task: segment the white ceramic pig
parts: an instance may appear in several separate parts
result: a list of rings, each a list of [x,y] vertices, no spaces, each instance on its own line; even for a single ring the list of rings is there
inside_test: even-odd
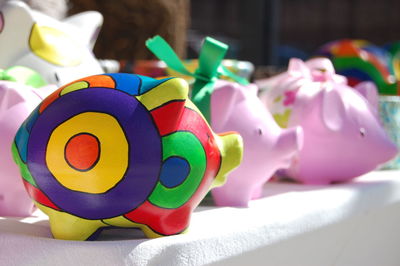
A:
[[[38,72],[44,79],[47,83],[52,84],[62,85],[81,77],[84,76],[103,73],[102,68],[92,52],[93,47],[103,20],[102,15],[94,11],[83,12],[69,17],[62,21],[57,20],[37,11],[33,10],[23,2],[19,1],[7,1],[2,7],[0,15],[0,55],[0,68],[5,69],[16,65],[28,67]]]

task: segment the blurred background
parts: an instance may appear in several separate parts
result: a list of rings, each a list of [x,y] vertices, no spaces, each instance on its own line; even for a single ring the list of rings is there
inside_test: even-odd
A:
[[[99,0],[26,0],[33,7],[58,18],[89,10],[97,10],[104,15],[104,23],[94,50],[96,57],[131,61],[155,58],[144,45],[145,40],[157,34],[165,38],[182,58],[196,58],[204,36],[211,36],[230,45],[227,58],[251,61],[256,67],[255,76],[270,75],[266,72],[286,65],[290,57],[305,59],[312,55],[318,48],[329,41],[346,38],[357,39],[365,39],[377,45],[381,45],[399,40],[400,24],[400,1],[392,0],[260,0],[121,0],[115,1]]]

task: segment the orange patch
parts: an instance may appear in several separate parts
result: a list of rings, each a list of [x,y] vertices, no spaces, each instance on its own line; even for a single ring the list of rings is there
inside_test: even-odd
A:
[[[60,91],[65,87],[61,87],[61,88],[57,90],[44,99],[41,104],[39,108],[39,113],[41,113],[53,102],[60,97],[59,96]]]
[[[76,169],[80,171],[85,171],[90,169],[94,167],[97,162],[99,158],[100,152],[100,147],[98,139],[94,136],[86,133],[82,133],[74,136],[68,142],[65,148],[65,158],[69,165]]]
[[[111,88],[115,88],[115,83],[113,79],[110,76],[106,75],[97,75],[93,76],[90,76],[86,78],[80,79],[89,83],[89,87],[98,87]]]

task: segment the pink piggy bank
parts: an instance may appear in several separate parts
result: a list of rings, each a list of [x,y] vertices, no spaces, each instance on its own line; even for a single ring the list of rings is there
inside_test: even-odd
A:
[[[16,133],[21,124],[29,115],[32,111],[41,101],[45,97],[57,87],[51,85],[38,89],[16,82],[4,81],[0,81],[0,172],[0,216],[27,216],[31,214],[34,209],[34,205],[24,188],[20,174],[19,169],[13,161],[11,147]]]
[[[292,158],[301,146],[302,138],[302,130],[298,127],[282,130],[276,123],[271,115],[262,103],[257,96],[257,87],[253,84],[246,86],[242,86],[238,84],[221,80],[216,84],[216,88],[211,96],[211,122],[213,130],[217,132],[224,132],[228,130],[236,131],[242,136],[244,144],[244,150],[242,162],[240,166],[231,172],[230,176],[227,181],[223,186],[213,189],[212,194],[216,204],[222,206],[238,206],[247,207],[249,200],[259,198],[261,195],[263,185],[274,173],[278,169],[288,167]]]
[[[343,182],[373,170],[379,165],[393,158],[397,152],[395,144],[391,142],[381,125],[377,116],[377,107],[378,97],[377,90],[374,84],[370,82],[361,83],[354,88],[347,86],[345,80],[336,75],[329,61],[319,61],[315,59],[309,62],[305,63],[297,59],[291,59],[288,72],[281,74],[279,80],[275,80],[274,85],[262,93],[261,97],[275,118],[279,120],[281,125],[289,127],[301,126],[304,133],[304,143],[298,154],[285,174],[294,179],[307,184],[327,184],[335,182]]]

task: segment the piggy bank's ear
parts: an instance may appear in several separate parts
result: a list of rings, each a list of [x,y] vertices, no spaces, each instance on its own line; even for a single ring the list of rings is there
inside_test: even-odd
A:
[[[79,39],[85,44],[92,49],[93,49],[95,43],[98,36],[98,34],[103,23],[103,16],[99,12],[93,11],[86,11],[88,12],[83,12],[69,17],[63,20],[64,23],[71,25],[75,27],[79,30],[80,34],[79,35]]]
[[[157,80],[144,77],[141,77],[142,81],[147,79],[146,83],[147,87],[145,88],[142,87],[141,90],[143,94],[136,96],[139,101],[149,110],[152,110],[168,102],[173,101],[184,101],[188,99],[188,93],[189,89],[186,81],[180,78],[169,78],[161,80]],[[152,82],[149,80],[153,80]]]
[[[310,76],[310,72],[308,68],[304,62],[300,59],[296,58],[291,58],[289,62],[288,69],[288,73],[295,76]]]
[[[244,93],[239,86],[233,83],[228,83],[228,82],[216,88],[212,94],[211,99],[211,114],[212,126],[215,126],[214,130],[217,131],[219,130],[218,127],[223,127],[228,120],[231,115],[233,109],[238,102],[244,99]]]
[[[28,48],[28,42],[32,26],[34,22],[31,9],[24,3],[20,1],[7,1],[1,8],[1,16],[2,22],[0,26],[0,51],[2,51],[0,57],[0,65],[4,67],[9,65],[16,60],[16,57],[26,52]]]
[[[312,70],[317,70],[323,72],[332,73],[330,74],[335,74],[335,70],[333,65],[331,61],[327,58],[322,57],[319,57],[311,59],[305,62],[306,66]]]
[[[353,88],[360,93],[370,104],[373,108],[373,110],[377,111],[378,109],[378,91],[376,86],[373,82],[367,81],[366,81],[358,84]]]
[[[247,90],[248,90],[255,95],[258,95],[259,88],[258,87],[256,84],[250,84],[246,86],[245,86]]]
[[[13,90],[9,89],[7,85],[2,85],[1,83],[0,88],[0,111],[4,111],[9,109],[15,105],[16,105],[25,101],[25,99],[15,90]]]
[[[346,113],[345,110],[345,106],[342,97],[336,88],[331,88],[324,91],[322,101],[322,120],[324,125],[330,130],[334,131],[338,131],[342,128],[345,118]]]

